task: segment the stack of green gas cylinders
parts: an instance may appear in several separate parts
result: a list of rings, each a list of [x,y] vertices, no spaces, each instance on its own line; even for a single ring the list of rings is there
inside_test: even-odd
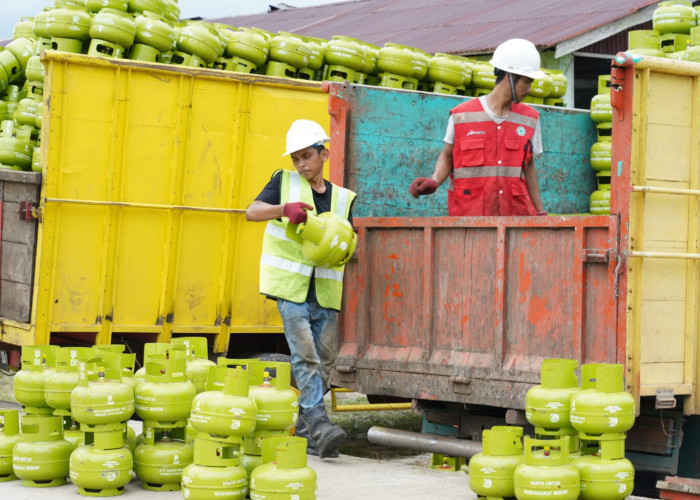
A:
[[[697,28],[700,8],[693,6],[691,1],[681,0],[670,0],[659,3],[652,16],[652,30],[633,30],[628,33],[628,53],[641,56],[648,56],[663,57],[694,62],[700,62],[700,29]]]
[[[590,213],[594,215],[610,214],[611,165],[612,149],[612,108],[610,100],[610,75],[599,75],[598,80],[598,94],[593,97],[591,103],[591,118],[596,123],[597,133],[597,141],[592,145],[590,161],[591,166],[596,173],[599,188],[590,195]]]
[[[57,0],[33,17],[22,18],[15,26],[13,39],[25,41],[8,45],[8,55],[0,55],[0,94],[8,84],[14,83],[20,87],[24,84],[26,67],[22,60],[14,60],[20,44],[28,56],[34,55],[43,50],[56,50],[108,58],[124,58],[134,60],[317,81],[326,80],[467,96],[478,96],[489,92],[494,83],[493,69],[487,62],[446,53],[430,54],[418,48],[395,43],[386,43],[382,48],[349,36],[337,35],[328,40],[284,31],[276,33],[253,27],[237,27],[197,20],[179,20],[180,11],[176,0]],[[548,70],[546,76],[534,82],[528,99],[531,103],[564,106],[561,98],[566,91],[566,78],[561,71]],[[26,158],[18,164],[3,162],[0,157],[0,163],[22,169],[28,169]],[[41,94],[29,93],[30,98],[41,101]],[[3,130],[0,140],[10,133]]]
[[[15,376],[15,397],[23,406],[23,416],[16,410],[0,410],[0,482],[21,479],[24,487],[46,487],[63,485],[69,477],[82,496],[113,496],[122,494],[135,473],[144,489],[155,491],[181,491],[187,499],[208,499],[222,496],[233,499],[244,499],[249,494],[258,499],[289,498],[315,498],[316,474],[306,464],[306,440],[289,436],[298,418],[298,395],[290,386],[291,368],[289,363],[253,359],[235,360],[221,358],[218,365],[207,359],[207,342],[205,337],[178,337],[167,343],[149,343],[144,346],[144,367],[134,374],[135,353],[124,353],[125,345],[98,345],[90,347],[26,346],[22,348],[22,370]],[[143,433],[136,437],[128,422],[135,413],[143,422]]]
[[[531,500],[544,497],[554,497],[572,500],[622,500],[632,494],[634,479],[634,467],[624,456],[626,432],[633,426],[635,415],[634,397],[624,391],[623,366],[616,364],[584,364],[581,368],[581,385],[576,374],[579,362],[568,359],[548,359],[543,361],[541,368],[541,384],[530,389],[527,394],[525,406],[527,421],[534,426],[534,437],[523,435],[523,428],[514,426],[497,426],[483,432],[483,452],[472,457],[469,464],[470,488],[481,498]]]

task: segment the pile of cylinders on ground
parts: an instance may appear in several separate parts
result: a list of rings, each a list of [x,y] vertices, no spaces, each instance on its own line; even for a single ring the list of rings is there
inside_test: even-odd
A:
[[[123,345],[83,347],[25,346],[22,350],[22,370],[15,375],[14,396],[23,406],[23,416],[16,410],[0,410],[0,482],[21,479],[24,487],[46,487],[62,485],[69,476],[81,496],[113,496],[122,494],[135,473],[144,489],[155,491],[182,491],[184,498],[193,499],[218,497],[268,499],[279,498],[315,498],[316,474],[306,464],[306,440],[288,435],[298,419],[298,395],[290,386],[290,363],[261,361],[256,359],[232,360],[221,357],[218,365],[208,360],[206,337],[178,337],[170,342],[144,345],[144,367],[134,374],[135,353],[125,353]],[[143,433],[137,437],[127,423],[134,413],[143,421]]]
[[[535,427],[535,437],[524,436],[522,427],[497,426],[483,432],[483,452],[474,456],[469,463],[470,487],[480,498],[501,499],[514,497],[520,500],[528,500],[549,496],[573,500],[622,500],[633,493],[634,468],[624,455],[626,432],[634,425],[635,405],[633,397],[624,391],[623,366],[616,364],[585,364],[581,367],[582,381],[580,387],[575,372],[578,368],[578,361],[566,359],[547,359],[541,365],[541,385],[531,388],[526,395],[526,418]]]
[[[681,0],[670,0],[659,3],[652,16],[652,30],[633,30],[628,33],[628,53],[641,56],[648,56],[663,57],[694,62],[700,62],[700,29],[697,25],[700,11],[700,7],[693,7],[691,1]]]
[[[592,145],[590,163],[596,174],[599,188],[590,195],[590,213],[594,215],[610,214],[611,163],[612,155],[612,107],[610,101],[610,75],[598,75],[598,94],[593,97],[591,103],[591,119],[596,122],[597,134],[597,141]]]

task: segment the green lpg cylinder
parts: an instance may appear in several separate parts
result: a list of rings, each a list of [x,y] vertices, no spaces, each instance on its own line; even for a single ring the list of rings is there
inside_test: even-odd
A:
[[[147,358],[145,365],[147,373],[145,382],[138,385],[135,390],[135,406],[136,412],[143,420],[145,426],[160,427],[185,427],[192,407],[192,402],[196,394],[196,390],[193,384],[187,380],[185,372],[186,367],[185,352],[178,350],[172,350],[166,355],[154,355]]]
[[[582,366],[582,379],[585,389],[571,398],[571,425],[580,432],[591,434],[615,433],[626,432],[634,425],[635,415],[635,401],[632,395],[624,391],[623,365],[617,364],[594,364]]]
[[[263,442],[263,464],[255,469],[250,478],[250,500],[280,500],[284,499],[315,500],[316,496],[317,482],[316,472],[312,468],[307,466],[306,442],[304,438],[285,436],[267,438]]]
[[[533,97],[542,98],[546,98],[550,96],[553,85],[553,79],[549,74],[545,73],[545,76],[534,80],[531,85],[531,89],[528,95]]]
[[[30,17],[22,17],[19,22],[15,23],[13,30],[13,34],[12,39],[25,38],[32,39],[36,39],[36,35],[34,32],[34,18]]]
[[[256,427],[257,409],[255,402],[248,397],[249,391],[248,381],[249,377],[248,372],[242,369],[227,369],[225,383],[223,392],[215,391],[207,391],[199,394],[193,399],[190,421],[197,431],[219,436],[237,436],[241,438],[252,433]]]
[[[70,456],[70,479],[78,488],[78,494],[85,496],[94,496],[99,497],[120,495],[124,493],[124,486],[132,480],[133,458],[132,453],[124,446],[123,432],[119,430],[90,433],[86,433],[86,444],[77,448]]]
[[[185,428],[167,429],[159,429],[148,427],[145,430],[144,440],[136,449],[134,455],[134,470],[137,476],[141,479],[143,488],[152,491],[175,491],[180,490],[180,485],[184,468],[193,462],[193,446],[184,442]]]
[[[533,387],[527,391],[525,411],[527,420],[533,425],[544,429],[555,430],[570,426],[569,420],[570,404],[571,397],[580,391],[575,371],[578,367],[578,361],[570,359],[545,359],[541,365],[541,385]]]
[[[140,13],[147,12],[152,12],[161,16],[165,16],[168,6],[168,2],[165,0],[128,0],[128,8],[129,12],[136,12]]]
[[[145,343],[143,350],[143,356],[144,362],[152,355],[164,355],[175,347],[170,343]],[[145,381],[146,377],[146,370],[145,366],[143,366],[134,373],[134,377],[137,381],[137,385]],[[181,345],[179,349],[183,349]]]
[[[552,79],[552,87],[549,96],[551,98],[561,98],[566,94],[568,81],[566,77],[562,71],[558,70],[544,70]]]
[[[134,413],[134,390],[128,385],[121,382],[121,375],[120,356],[116,353],[103,353],[102,355],[79,361],[79,384],[73,391],[71,395],[71,403],[72,415],[75,420],[87,426],[93,426],[119,423],[128,421]]]
[[[207,378],[209,369],[217,364],[208,359],[208,346],[206,337],[175,337],[170,341],[175,345],[182,345],[184,348],[186,363],[186,372],[187,380],[191,382],[195,387],[197,393],[202,392],[206,389]]]
[[[15,480],[18,477],[14,474],[13,467],[13,451],[15,446],[21,439],[19,428],[19,411],[15,409],[5,409],[0,411],[0,482]]]
[[[592,98],[590,107],[592,120],[597,123],[610,122],[612,121],[612,107],[610,101],[610,90],[609,85],[610,79],[610,75],[599,75],[599,93]]]
[[[430,60],[427,76],[428,80],[434,83],[439,83],[456,88],[465,84],[466,74],[463,63],[454,56],[443,53],[436,53]]]
[[[100,12],[94,15],[90,30],[90,35],[92,39],[89,46],[88,55],[99,56],[114,57],[119,58],[124,56],[126,50],[133,44],[136,33],[136,24],[132,15],[123,11],[112,9],[102,9]]]
[[[65,484],[65,479],[69,473],[69,460],[72,450],[72,445],[63,439],[63,423],[61,417],[48,415],[27,415],[22,415],[21,424],[21,441],[16,444],[13,451],[13,469],[16,476],[22,480],[22,485],[28,487],[50,487]]]
[[[176,40],[176,36],[174,28],[165,22],[163,18],[151,12],[145,12],[136,16],[135,21],[136,32],[133,44],[128,54],[128,59],[152,62],[156,62],[158,57],[161,53],[169,51],[173,46]]]
[[[291,387],[290,383],[291,371],[291,364],[281,362],[249,361],[248,370],[250,374],[250,380],[249,397],[255,401],[257,409],[257,420],[255,431],[287,431],[296,424],[298,417],[298,395]]]
[[[610,171],[611,166],[612,148],[612,143],[609,141],[600,141],[593,144],[591,148],[590,161],[591,166],[596,172],[605,171]]]
[[[46,50],[52,50],[51,42],[51,38],[47,30],[47,19],[51,8],[46,8],[46,9],[36,14],[34,20],[33,29],[37,39],[37,51]]]
[[[610,214],[611,176],[611,171],[597,171],[598,189],[591,194],[590,199],[590,213],[593,215],[605,215]]]
[[[495,426],[488,430],[484,430],[482,434],[483,444],[483,451],[469,459],[469,483],[471,490],[481,497],[496,498],[511,497],[515,496],[514,483],[514,473],[516,469],[522,462],[523,448],[521,440],[523,433],[523,427]]]
[[[46,378],[45,385],[45,398],[48,405],[54,409],[54,414],[59,415],[70,415],[70,399],[72,391],[79,384],[78,367],[79,359],[86,359],[92,357],[94,350],[88,347],[61,347],[56,352],[56,371],[52,373]]]
[[[603,439],[588,441],[593,447],[584,444],[583,448],[591,452],[573,460],[573,464],[579,469],[581,484],[580,500],[621,500],[631,495],[634,488],[634,467],[630,461],[625,458],[625,433],[607,434]]]
[[[514,483],[515,495],[518,500],[533,500],[545,497],[553,497],[565,500],[576,500],[580,493],[580,476],[578,468],[572,464],[569,455],[569,439],[539,440],[524,436],[524,461],[516,469],[514,473]]]
[[[700,62],[700,27],[693,27],[690,32],[690,46],[686,50],[683,59],[687,61],[696,62]]]
[[[52,412],[46,401],[45,394],[45,383],[47,378],[55,372],[55,356],[59,346],[43,345],[23,346],[21,357],[21,370],[15,375],[13,387],[15,399],[24,406],[25,413],[32,414],[51,414]]]
[[[475,96],[488,94],[495,86],[496,77],[494,73],[494,68],[488,61],[477,61],[474,66],[474,68],[471,85],[475,90]]]
[[[214,28],[204,24],[191,23],[181,28],[176,42],[178,50],[185,54],[189,54],[202,61],[207,65],[211,64],[219,57],[223,54],[224,48],[223,44],[217,32]],[[185,65],[194,66],[199,64],[189,63]]]
[[[83,42],[87,42],[90,37],[90,28],[92,21],[91,16],[86,12],[82,10],[73,8],[58,8],[48,12],[46,19],[46,31],[51,38],[51,43],[52,49],[68,52],[79,53],[83,52]]]
[[[304,257],[314,263],[317,267],[328,268],[343,266],[351,257],[356,247],[357,239],[351,224],[344,218],[332,212],[325,212],[318,215],[309,213],[305,223],[287,225],[286,236],[291,239],[300,243]]]
[[[655,30],[633,30],[628,32],[628,48],[627,53],[635,55],[643,56],[666,57],[660,46],[660,33]]]
[[[269,42],[262,34],[252,30],[242,28],[231,33],[231,38],[227,44],[225,52],[226,57],[235,58],[243,61],[238,63],[239,71],[252,73],[257,72],[258,68],[266,63],[269,53]],[[244,71],[246,67],[249,71]]]
[[[332,39],[327,42],[324,49],[324,59],[326,67],[325,72],[325,79],[332,81],[346,81],[354,82],[357,78],[357,73],[363,69],[366,57],[366,47],[358,43],[354,38],[336,35]],[[378,51],[379,58],[382,51]],[[378,58],[376,64],[380,64]]]
[[[239,445],[219,440],[215,437],[204,437],[200,435],[194,442],[194,449],[193,462],[184,469],[182,475],[182,492],[185,499],[192,500],[207,500],[218,497],[224,497],[236,500],[241,500],[245,498],[248,490],[248,477],[244,468],[240,466]]]
[[[28,96],[35,96],[41,98],[43,92],[45,73],[45,69],[41,61],[39,56],[33,56],[28,60],[25,74],[27,82]],[[40,128],[40,124],[37,122],[37,128]]]
[[[674,0],[664,1],[659,3],[652,16],[652,24],[653,30],[657,31],[661,34],[670,33],[683,33],[688,34],[691,28],[697,25],[697,14],[690,1]]]
[[[86,8],[88,12],[92,13],[96,13],[103,9],[113,9],[125,12],[128,10],[129,3],[128,0],[87,0],[86,4]]]

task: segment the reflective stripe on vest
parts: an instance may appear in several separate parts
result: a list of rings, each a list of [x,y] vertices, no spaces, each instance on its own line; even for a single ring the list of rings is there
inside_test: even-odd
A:
[[[311,276],[315,276],[315,288],[317,301],[322,307],[340,310],[342,295],[343,267],[331,269],[317,268],[303,256],[300,245],[286,236],[287,218],[281,222],[274,220],[268,222],[263,241],[263,249],[260,262],[260,293],[299,303],[306,302]],[[304,178],[294,171],[281,171],[280,192],[280,204],[298,201],[314,206],[312,188]],[[349,210],[356,193],[332,184],[331,201],[331,210],[344,218],[349,217]],[[317,213],[315,207],[313,213]]]
[[[521,167],[497,166],[483,166],[481,167],[475,167],[455,169],[453,175],[454,179],[459,179],[485,177],[515,177],[520,178],[522,171]]]

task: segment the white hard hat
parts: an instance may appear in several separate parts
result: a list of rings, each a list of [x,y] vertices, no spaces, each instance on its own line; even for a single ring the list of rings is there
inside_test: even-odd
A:
[[[541,62],[540,55],[533,43],[527,40],[518,38],[514,38],[501,43],[496,49],[490,62],[492,66],[503,71],[535,79],[543,78],[545,74],[540,68]]]
[[[316,145],[322,145],[331,140],[320,125],[314,121],[303,119],[299,119],[292,123],[286,135],[286,152],[281,156],[285,156],[308,147]]]

